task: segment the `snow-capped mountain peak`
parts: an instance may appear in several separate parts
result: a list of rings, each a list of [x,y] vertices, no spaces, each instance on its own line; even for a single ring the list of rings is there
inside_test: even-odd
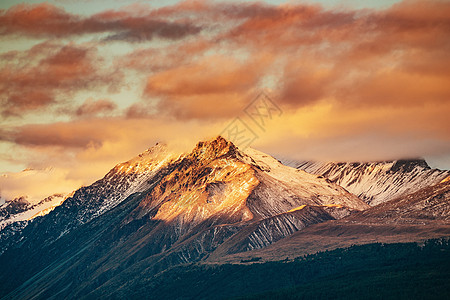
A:
[[[90,286],[84,284],[78,297],[121,278],[129,279],[131,274],[150,275],[178,264],[204,261],[215,262],[226,256],[267,247],[297,232],[317,227],[322,232],[340,220],[335,230],[359,230],[358,224],[352,222],[353,218],[373,208],[337,183],[343,183],[350,187],[367,188],[367,192],[379,199],[402,192],[402,184],[415,182],[414,174],[436,179],[443,174],[432,170],[420,162],[399,162],[316,165],[311,163],[304,166],[320,171],[318,175],[283,165],[271,156],[250,148],[242,150],[220,136],[211,140],[200,142],[188,153],[174,154],[163,145],[157,145],[134,158],[113,168],[106,176],[91,185],[79,189],[61,205],[45,216],[37,218],[22,230],[11,228],[8,233],[18,230],[16,235],[6,235],[6,240],[0,239],[0,251],[7,249],[4,270],[11,265],[33,266],[33,270],[24,269],[26,274],[20,284],[26,281],[30,283],[26,296],[41,295],[41,285],[46,290],[58,290],[64,297],[68,286],[80,278]],[[409,211],[408,204],[413,203],[412,210],[417,211],[426,206],[430,207],[425,217],[446,213],[448,189],[432,190],[416,201],[410,198],[402,208],[409,213],[404,216],[418,215]],[[339,224],[356,225],[354,229]],[[34,276],[43,269],[42,276]],[[387,209],[388,216],[393,209]]]
[[[297,168],[307,172],[328,178],[329,180],[338,184],[359,197],[372,206],[412,193],[422,188],[436,184],[445,178],[450,175],[450,171],[444,171],[436,169],[431,169],[427,163],[422,159],[401,160],[381,162],[353,163],[338,163],[332,162],[328,163],[318,162],[301,162],[297,164]]]

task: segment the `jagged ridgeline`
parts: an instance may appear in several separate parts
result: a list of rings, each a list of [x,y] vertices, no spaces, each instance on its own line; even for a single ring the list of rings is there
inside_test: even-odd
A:
[[[417,191],[421,189],[441,182],[450,176],[450,171],[431,169],[424,159],[411,159],[409,160],[401,160],[380,162],[356,163],[332,163],[311,162],[309,161],[296,163],[295,166],[309,173],[323,176],[340,185],[363,200],[370,205],[374,206],[388,201]]]
[[[356,216],[365,216],[362,212],[370,210],[370,205],[329,178],[286,166],[270,156],[249,148],[242,150],[221,136],[199,143],[188,153],[173,153],[166,145],[158,144],[130,161],[117,165],[101,179],[89,186],[81,188],[48,214],[34,219],[23,228],[1,239],[1,248],[6,251],[0,256],[0,295],[18,299],[29,298],[46,299],[53,296],[60,298],[95,298],[107,295],[127,297],[120,292],[125,280],[127,285],[142,284],[141,276],[159,276],[173,266],[195,263],[219,263],[248,252],[244,263],[265,261],[267,258],[251,254],[274,246],[299,232],[321,225],[333,228],[332,223]],[[301,252],[292,247],[288,251],[292,257]]]

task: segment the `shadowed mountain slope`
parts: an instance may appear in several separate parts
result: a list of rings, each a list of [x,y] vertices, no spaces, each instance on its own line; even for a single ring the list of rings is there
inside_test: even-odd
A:
[[[159,146],[128,162],[117,166],[102,179],[90,186],[82,188],[48,215],[39,218],[22,230],[20,242],[0,256],[0,279],[3,283],[0,293],[12,298],[47,298],[51,296],[78,298],[87,296],[96,289],[106,285],[112,289],[118,289],[124,275],[132,280],[139,277],[142,271],[158,272],[176,264],[192,262],[265,247],[310,225],[346,216],[352,212],[367,209],[368,205],[336,184],[300,170],[284,166],[268,155],[249,149],[244,152],[221,136],[212,140],[198,143],[190,153],[174,155]]]
[[[387,243],[404,242],[418,242],[433,238],[450,237],[450,181],[446,181],[436,185],[424,188],[414,193],[381,204],[363,211],[357,212],[339,220],[332,220],[310,226],[283,239],[265,248],[243,253],[238,253],[209,260],[223,263],[228,262],[236,263],[242,260],[248,260],[254,257],[260,257],[264,260],[276,260],[303,255],[325,250],[331,250],[341,247],[348,247],[354,244],[365,244],[377,242]]]

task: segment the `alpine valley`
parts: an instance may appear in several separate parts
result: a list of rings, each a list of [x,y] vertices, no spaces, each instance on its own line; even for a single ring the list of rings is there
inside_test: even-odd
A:
[[[7,299],[135,299],[210,299],[245,298],[252,299],[361,298],[374,293],[381,298],[448,298],[450,291],[450,172],[430,168],[424,160],[400,160],[387,162],[339,163],[300,162],[287,166],[271,156],[250,148],[240,149],[231,142],[219,136],[211,140],[200,142],[188,153],[174,153],[166,145],[158,144],[127,162],[119,164],[92,185],[80,188],[67,197],[55,194],[33,207],[22,198],[5,203],[0,209],[3,227],[0,233],[0,297]]]

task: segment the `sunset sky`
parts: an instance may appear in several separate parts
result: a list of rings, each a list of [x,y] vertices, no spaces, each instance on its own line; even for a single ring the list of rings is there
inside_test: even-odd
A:
[[[450,169],[450,1],[355,1],[351,0],[250,2],[246,1],[96,1],[56,0],[44,2],[3,0],[0,5],[0,192],[3,200],[25,195],[33,202],[55,193],[67,193],[100,178],[117,163],[128,160],[161,140],[188,149],[198,141],[218,135],[237,118],[249,126],[257,136],[251,147],[285,158],[342,161],[361,161],[424,157],[432,167]],[[263,126],[257,126],[244,111],[263,91],[280,110]]]

